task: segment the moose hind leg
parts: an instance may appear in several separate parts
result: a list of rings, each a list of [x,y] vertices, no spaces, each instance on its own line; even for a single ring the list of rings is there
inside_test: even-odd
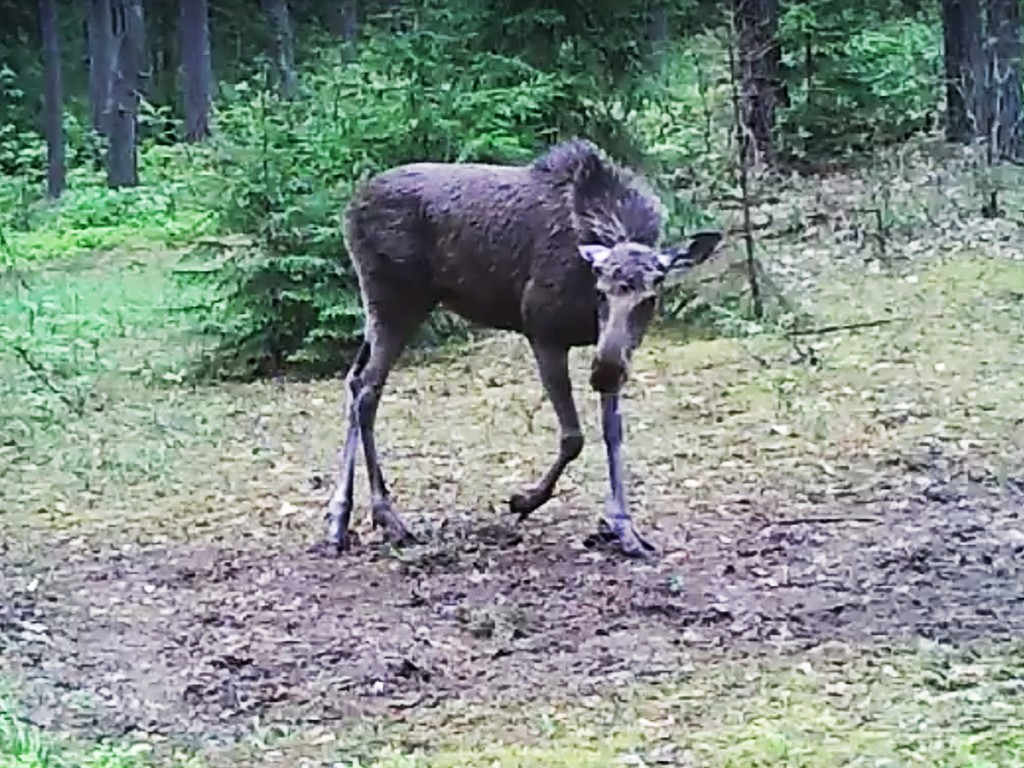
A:
[[[361,386],[355,405],[371,491],[372,519],[375,528],[383,528],[388,541],[396,545],[411,543],[415,540],[392,503],[378,457],[374,430],[380,398],[389,373],[403,350],[410,331],[407,326],[400,329],[379,326],[371,344],[369,359],[361,376]]]
[[[347,426],[345,443],[338,456],[338,480],[336,488],[329,502],[327,511],[328,531],[327,542],[339,552],[349,548],[349,526],[353,505],[355,464],[360,435],[358,412],[356,406],[362,386],[361,374],[370,357],[370,343],[364,339],[357,353],[346,379],[347,401],[345,411],[347,418]]]
[[[531,342],[539,373],[545,391],[556,413],[560,429],[559,451],[555,461],[536,486],[513,495],[509,501],[510,511],[523,519],[549,500],[552,496],[556,484],[567,466],[581,453],[584,441],[574,400],[568,370],[568,350],[563,347]]]

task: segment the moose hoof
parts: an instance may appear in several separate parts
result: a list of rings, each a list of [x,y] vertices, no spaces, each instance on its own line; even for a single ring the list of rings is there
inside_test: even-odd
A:
[[[513,494],[509,500],[509,508],[512,514],[517,515],[521,520],[525,518],[545,503],[550,499],[550,494],[545,494],[538,491],[527,491]]]
[[[323,544],[324,548],[333,550],[333,554],[338,555],[350,549],[353,543],[358,544],[358,536],[352,531],[347,530],[351,510],[335,505],[333,500],[324,516],[328,526],[326,540]],[[356,541],[351,541],[354,536]]]
[[[342,554],[360,545],[360,540],[358,534],[354,531],[347,531],[339,535],[330,535],[325,539],[316,541],[307,549],[308,553],[327,557],[338,557]]]
[[[392,546],[401,547],[415,544],[419,541],[410,531],[400,516],[393,508],[388,500],[374,504],[372,512],[373,527],[383,529],[385,538]]]
[[[588,537],[585,541],[585,546],[592,548],[613,548],[630,558],[641,559],[654,559],[658,555],[656,548],[637,532],[635,528],[629,520],[621,521],[610,521],[603,518],[599,523],[597,532]]]

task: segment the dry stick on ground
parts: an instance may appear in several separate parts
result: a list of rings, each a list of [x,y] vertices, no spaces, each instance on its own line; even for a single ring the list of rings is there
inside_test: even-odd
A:
[[[882,522],[882,518],[874,516],[848,516],[844,517],[836,516],[807,516],[809,517],[783,518],[766,521],[761,527],[761,530],[773,526],[793,526],[803,524],[833,524],[866,523],[876,524]]]
[[[26,349],[19,345],[15,344],[10,347],[18,356],[33,375],[37,377],[46,389],[56,396],[78,416],[84,415],[85,409],[84,397],[73,398],[60,388],[55,385],[43,366],[34,361]]]
[[[824,326],[814,328],[794,329],[787,333],[786,337],[799,357],[801,362],[806,362],[814,366],[818,365],[820,361],[815,350],[811,347],[802,348],[797,340],[797,336],[806,336],[821,335],[848,330],[854,330],[880,326],[902,321],[909,321],[910,317],[894,317],[874,320]]]
[[[799,362],[807,362],[812,365],[817,365],[820,361],[816,352],[812,347],[802,348],[797,341],[797,337],[806,336],[822,335],[849,330],[855,330],[880,326],[905,321],[909,321],[914,318],[902,316],[849,323],[790,330],[783,335],[789,341],[799,358]],[[747,354],[764,369],[770,367],[772,363],[748,349]]]
[[[847,330],[855,330],[865,328],[875,327],[900,322],[909,321],[914,318],[904,316],[885,318],[871,320],[801,329],[795,329],[788,332],[788,337],[818,335],[822,335]]]

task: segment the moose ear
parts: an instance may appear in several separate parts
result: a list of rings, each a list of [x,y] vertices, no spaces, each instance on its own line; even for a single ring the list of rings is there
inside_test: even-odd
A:
[[[608,247],[597,244],[578,245],[579,254],[583,260],[595,267],[599,267],[608,257],[611,251]]]
[[[721,231],[709,230],[695,233],[687,244],[673,247],[657,255],[663,271],[667,277],[674,274],[679,275],[704,262],[714,253],[723,238]]]

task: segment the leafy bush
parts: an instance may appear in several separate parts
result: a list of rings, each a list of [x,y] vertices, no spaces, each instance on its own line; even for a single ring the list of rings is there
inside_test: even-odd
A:
[[[883,20],[859,7],[818,9],[829,2],[807,2],[788,5],[781,18],[780,27],[789,104],[780,112],[780,132],[784,151],[797,156],[835,155],[851,149],[864,150],[901,140],[928,127],[937,113],[940,101],[942,42],[941,22],[929,17]]]
[[[183,157],[185,151],[176,147],[147,146],[140,153],[140,171],[145,184],[131,188],[109,189],[102,173],[82,163],[68,172],[68,189],[57,204],[42,198],[42,187],[33,180],[18,176],[0,177],[0,228],[4,261],[39,262],[71,256],[80,251],[104,250],[144,243],[176,244],[193,239],[207,231],[213,220],[201,190],[209,186],[203,161]],[[189,171],[182,173],[183,164]]]
[[[414,160],[523,161],[554,137],[551,127],[565,100],[565,82],[512,59],[469,53],[435,31],[420,31],[388,41],[368,41],[357,62],[344,63],[339,56],[324,56],[303,74],[306,97],[286,102],[255,84],[243,82],[229,90],[217,114],[216,162],[219,232],[251,235],[251,245],[222,249],[222,257],[186,273],[186,278],[216,282],[222,299],[205,313],[205,328],[221,337],[219,367],[242,374],[263,373],[290,366],[329,371],[344,363],[340,351],[358,342],[363,325],[355,277],[343,243],[343,209],[357,181],[385,167]],[[436,318],[426,331],[435,338],[461,332],[461,324]],[[207,254],[221,243],[215,239],[204,244]]]

